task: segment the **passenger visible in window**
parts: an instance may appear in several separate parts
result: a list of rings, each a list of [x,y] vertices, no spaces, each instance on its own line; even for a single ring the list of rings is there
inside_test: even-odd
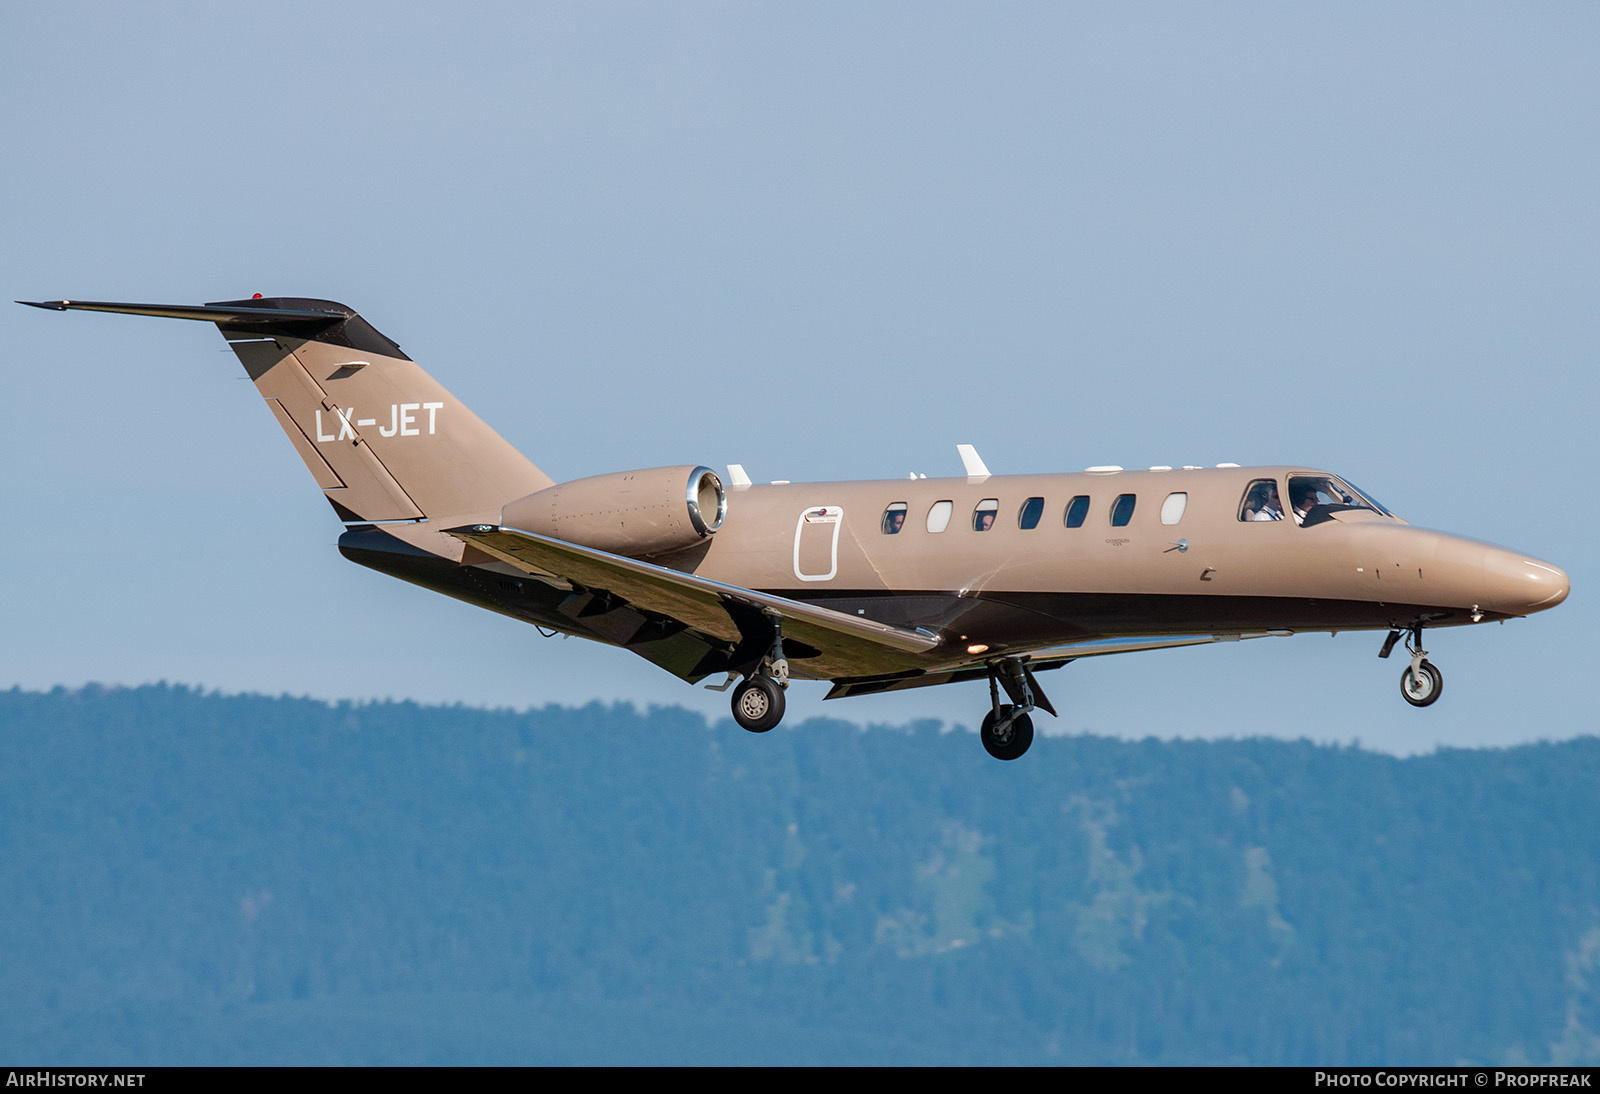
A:
[[[1245,503],[1241,515],[1241,520],[1254,521],[1276,521],[1284,519],[1276,481],[1272,480],[1256,480],[1248,489]]]
[[[902,530],[905,520],[908,507],[906,503],[894,503],[886,508],[881,521],[881,530],[883,534],[892,535],[897,534]]]
[[[998,500],[993,498],[981,500],[975,508],[973,518],[973,530],[981,532],[990,531],[994,524],[998,509]]]

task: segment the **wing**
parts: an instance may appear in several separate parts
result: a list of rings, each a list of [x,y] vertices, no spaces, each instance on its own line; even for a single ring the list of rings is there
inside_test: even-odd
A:
[[[593,623],[608,613],[622,613],[621,625],[606,636],[691,682],[720,671],[744,671],[758,663],[771,647],[773,620],[780,622],[786,653],[795,676],[827,679],[921,672],[922,655],[940,645],[939,636],[923,630],[908,630],[512,528],[472,524],[447,533],[530,575],[559,577],[575,587],[562,611],[594,631]],[[686,631],[706,653],[692,660],[667,660],[652,656],[649,646]]]
[[[990,670],[980,661],[954,665],[941,658],[931,666],[927,654],[940,646],[940,637],[925,630],[909,630],[516,529],[483,524],[449,529],[447,533],[532,576],[561,579],[575,588],[561,610],[575,621],[692,682],[721,671],[745,671],[757,664],[770,648],[773,619],[779,620],[794,675],[833,681],[827,699],[986,678]],[[1035,672],[1059,667],[1079,658],[1288,635],[1288,631],[1096,639],[1029,652],[1027,666]],[[692,654],[671,651],[672,639],[692,640]]]

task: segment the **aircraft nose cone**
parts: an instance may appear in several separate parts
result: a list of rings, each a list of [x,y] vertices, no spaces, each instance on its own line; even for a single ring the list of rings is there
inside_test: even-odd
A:
[[[1556,606],[1566,598],[1570,589],[1570,581],[1565,571],[1551,564],[1512,551],[1490,550],[1485,560],[1486,606],[1512,615],[1522,615]]]

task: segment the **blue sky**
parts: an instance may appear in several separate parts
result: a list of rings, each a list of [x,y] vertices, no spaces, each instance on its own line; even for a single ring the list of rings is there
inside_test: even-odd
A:
[[[1589,497],[1600,287],[1600,10],[1590,4],[709,4],[92,4],[10,5],[0,12],[0,99],[5,137],[0,248],[7,300],[67,297],[192,302],[261,293],[331,297],[355,307],[557,479],[669,463],[744,464],[757,479],[870,478],[957,472],[956,443],[974,442],[994,472],[1076,470],[1094,464],[1312,463],[1343,474],[1415,523],[1505,543],[1566,566],[1575,586],[1568,604],[1535,619],[1430,637],[1447,689],[1438,706],[1414,712],[1397,695],[1398,663],[1377,661],[1378,635],[1319,636],[1083,662],[1049,678],[1062,729],[1136,736],[1303,735],[1401,751],[1589,733],[1596,509]],[[725,697],[692,689],[625,653],[557,639],[349,565],[333,549],[340,528],[213,328],[200,324],[41,312],[0,308],[0,500],[5,504],[0,685],[171,680],[235,690],[521,706],[615,698],[725,712]],[[931,716],[971,726],[987,701],[981,684],[826,704],[815,684],[791,692],[791,721],[816,713],[890,723]]]

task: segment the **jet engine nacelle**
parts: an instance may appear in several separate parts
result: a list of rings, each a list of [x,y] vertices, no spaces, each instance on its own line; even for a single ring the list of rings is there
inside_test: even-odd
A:
[[[552,486],[506,505],[502,512],[502,525],[631,557],[661,555],[693,546],[718,530],[726,517],[726,491],[719,477],[708,467],[682,465],[593,476]]]

